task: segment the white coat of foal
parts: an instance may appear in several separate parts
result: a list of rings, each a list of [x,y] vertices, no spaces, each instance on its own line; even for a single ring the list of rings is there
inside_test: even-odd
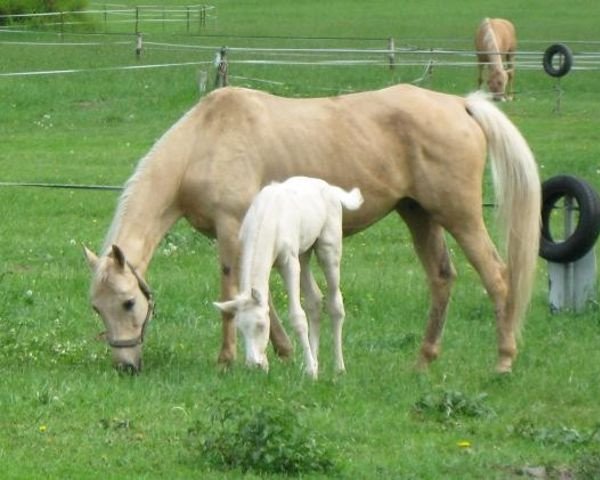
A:
[[[355,188],[348,192],[319,179],[306,177],[292,177],[281,183],[273,183],[263,188],[254,199],[245,216],[240,231],[242,249],[239,294],[232,300],[214,304],[221,310],[235,315],[235,322],[244,337],[247,364],[260,366],[268,371],[266,351],[269,338],[269,280],[271,269],[275,264],[283,279],[287,290],[289,302],[289,318],[299,337],[303,349],[306,374],[316,380],[318,373],[318,357],[321,301],[322,295],[310,269],[310,259],[313,249],[325,276],[327,287],[327,308],[331,317],[334,343],[335,368],[342,373],[345,369],[342,351],[342,330],[345,314],[340,286],[340,265],[342,250],[342,209],[357,210],[364,201],[359,189]],[[307,315],[301,305],[300,290],[304,293]]]

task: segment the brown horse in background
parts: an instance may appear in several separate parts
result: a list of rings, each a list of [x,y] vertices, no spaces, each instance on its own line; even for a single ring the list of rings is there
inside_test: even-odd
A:
[[[510,21],[499,18],[491,19],[486,17],[480,24],[476,33],[475,41],[478,63],[478,88],[482,88],[484,67],[488,65],[488,78],[487,82],[489,91],[494,95],[494,99],[498,100],[513,99],[513,86],[515,71],[514,60],[517,44],[515,29]],[[505,69],[503,61],[507,64]]]
[[[154,299],[143,278],[159,242],[178,219],[184,217],[199,231],[217,239],[221,273],[221,300],[232,300],[238,292],[240,248],[239,233],[243,217],[256,194],[269,183],[300,175],[320,178],[345,189],[359,187],[365,200],[361,208],[343,215],[344,234],[360,231],[394,211],[407,223],[417,253],[427,275],[431,304],[418,364],[423,368],[438,356],[452,286],[456,276],[443,232],[450,232],[478,273],[494,306],[498,346],[497,371],[510,371],[517,352],[516,338],[530,298],[539,248],[541,188],[535,160],[523,136],[504,114],[479,93],[464,98],[407,85],[396,85],[385,89],[326,98],[285,98],[243,88],[221,88],[204,97],[155,144],[126,184],[100,255],[85,249],[85,255],[92,272],[91,303],[104,322],[115,365],[136,372],[140,370],[143,336],[152,313]],[[484,225],[482,202],[483,179],[487,155],[491,160],[498,210],[503,227],[503,256],[498,253]],[[232,313],[222,314],[223,339],[219,359],[223,364],[233,361],[236,355],[236,334]],[[290,343],[271,307],[271,340],[280,354],[290,354]]]

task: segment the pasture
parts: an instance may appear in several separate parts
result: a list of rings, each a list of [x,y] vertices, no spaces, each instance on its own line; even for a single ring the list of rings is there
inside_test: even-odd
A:
[[[301,374],[301,347],[296,343],[294,361],[283,364],[270,352],[270,374],[244,369],[240,341],[236,366],[225,372],[216,366],[221,337],[220,317],[211,302],[218,299],[219,279],[215,244],[181,222],[163,239],[146,276],[158,303],[144,349],[144,372],[132,378],[111,369],[109,348],[95,337],[104,328],[88,303],[89,274],[80,245],[100,249],[118,199],[118,191],[0,186],[0,467],[3,478],[285,478],[285,474],[219,467],[215,444],[239,450],[240,420],[259,417],[273,448],[297,454],[302,478],[502,479],[519,478],[600,478],[600,314],[595,304],[585,314],[550,314],[546,262],[539,258],[536,286],[513,374],[495,376],[496,341],[492,307],[476,275],[450,238],[451,254],[459,275],[452,298],[441,356],[426,375],[412,370],[426,321],[428,301],[424,276],[405,227],[394,214],[367,230],[344,240],[342,287],[347,314],[344,329],[345,376],[333,374],[330,327],[324,316],[320,379],[314,383]],[[140,60],[135,59],[133,33],[90,34],[0,31],[0,181],[121,186],[154,142],[199,99],[198,71],[207,71],[209,87],[214,77],[213,57],[220,46],[230,46],[230,82],[287,96],[321,96],[372,89],[422,78],[422,86],[462,96],[476,88],[475,54],[465,57],[459,52],[472,50],[474,30],[483,16],[509,17],[514,23],[527,66],[520,70],[518,53],[514,102],[500,105],[527,139],[538,161],[542,180],[564,172],[580,176],[600,191],[600,78],[598,68],[577,68],[559,82],[542,72],[542,51],[553,42],[566,41],[576,54],[600,51],[596,10],[589,0],[512,2],[463,0],[442,6],[434,0],[395,2],[316,1],[232,2],[217,0],[216,15],[199,35],[142,25],[146,46]],[[392,36],[397,47],[456,50],[457,54],[435,57],[432,76],[423,76],[427,56],[398,56],[396,69],[388,69],[384,53],[369,55],[373,65],[334,64],[332,60],[366,58],[359,55],[235,51],[241,47],[307,49],[384,49]],[[273,277],[276,302],[290,338],[295,339],[286,317],[282,282]],[[13,76],[8,73],[78,69],[76,73]],[[273,466],[279,457],[272,450],[255,463]],[[118,69],[165,64],[189,64],[160,68]],[[323,464],[319,451],[336,467],[323,471]],[[487,224],[494,235],[492,210],[486,209]]]

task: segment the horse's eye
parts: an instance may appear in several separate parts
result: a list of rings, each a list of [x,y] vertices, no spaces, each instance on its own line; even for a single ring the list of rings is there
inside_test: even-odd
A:
[[[123,301],[123,309],[127,311],[131,311],[133,308],[135,304],[135,301],[132,299],[128,300],[127,299],[124,303]]]

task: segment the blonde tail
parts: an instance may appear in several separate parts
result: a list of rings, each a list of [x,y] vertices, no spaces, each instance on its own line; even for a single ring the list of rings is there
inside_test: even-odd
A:
[[[488,142],[499,219],[504,231],[503,245],[508,271],[509,291],[507,311],[509,318],[515,318],[516,331],[519,332],[532,292],[539,247],[541,207],[541,184],[535,159],[526,141],[513,123],[479,91],[466,97],[466,108],[483,130]]]

